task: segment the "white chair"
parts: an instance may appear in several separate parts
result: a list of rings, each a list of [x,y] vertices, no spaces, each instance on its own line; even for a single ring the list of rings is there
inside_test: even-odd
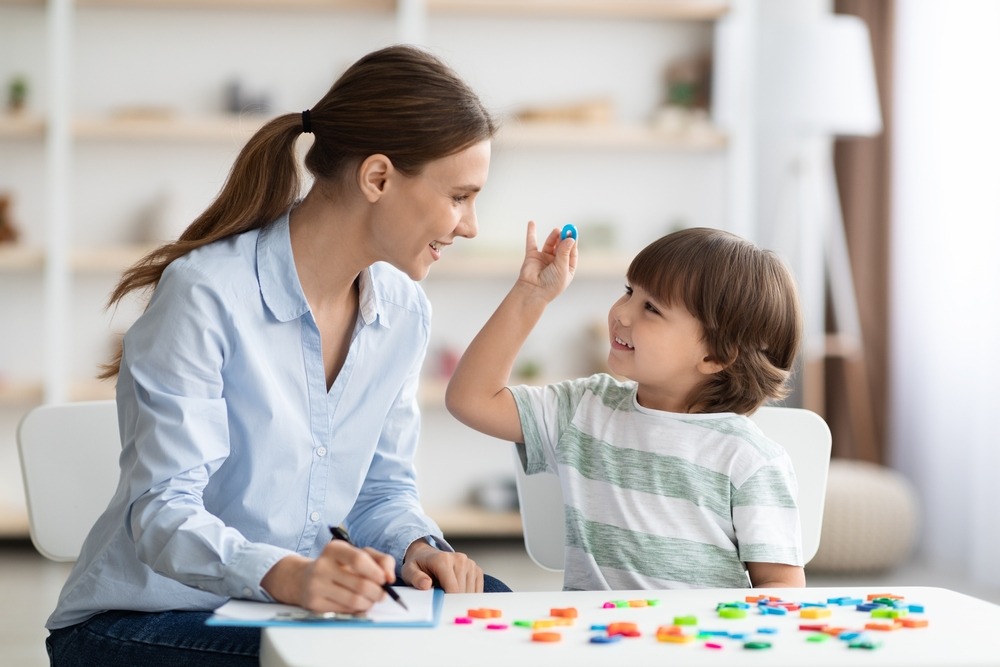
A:
[[[768,437],[785,447],[791,458],[798,482],[799,490],[797,501],[800,517],[804,562],[811,560],[818,550],[820,537],[832,443],[831,433],[825,421],[815,413],[804,409],[777,407],[762,407],[751,417]],[[516,482],[526,551],[531,559],[542,568],[552,571],[562,571],[564,567],[564,507],[558,478],[551,474],[525,475],[516,449],[514,453]]]
[[[36,549],[44,556],[55,561],[69,562],[77,559],[86,536],[114,494],[119,476],[118,458],[121,451],[116,405],[114,400],[42,405],[31,410],[22,418],[17,431],[17,441],[26,497],[31,539]]]

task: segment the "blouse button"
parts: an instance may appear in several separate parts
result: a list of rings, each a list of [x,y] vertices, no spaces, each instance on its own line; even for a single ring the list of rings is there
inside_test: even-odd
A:
[[[323,457],[326,455],[327,451],[328,450],[324,447],[322,446],[317,448],[316,453],[319,457]]]
[[[320,518],[320,516],[319,512],[317,512],[313,511],[310,516],[310,520],[314,522],[318,521]]]

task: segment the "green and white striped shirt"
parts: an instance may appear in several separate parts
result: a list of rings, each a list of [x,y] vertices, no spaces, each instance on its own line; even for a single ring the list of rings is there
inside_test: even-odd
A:
[[[566,551],[564,590],[615,590],[717,587],[734,588],[749,587],[744,562],[767,562],[803,566],[794,469],[784,448],[767,438],[749,418],[733,413],[695,414],[672,413],[646,409],[636,402],[636,382],[620,382],[605,373],[546,386],[516,386],[510,388],[518,407],[525,443],[517,445],[527,474],[554,472],[560,477],[566,516]]]

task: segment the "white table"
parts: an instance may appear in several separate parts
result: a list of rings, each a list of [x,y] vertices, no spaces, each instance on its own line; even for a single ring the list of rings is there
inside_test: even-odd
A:
[[[305,628],[269,627],[262,632],[261,665],[265,667],[316,667],[334,665],[491,667],[649,665],[745,665],[810,667],[867,665],[911,667],[935,665],[950,667],[1000,665],[1000,606],[945,589],[926,587],[890,587],[879,591],[867,586],[836,588],[643,591],[541,592],[445,595],[440,625],[434,628]],[[831,598],[864,598],[878,592],[902,596],[907,603],[924,605],[924,613],[908,613],[908,618],[926,618],[928,627],[866,632],[864,636],[882,642],[878,649],[848,648],[848,642],[835,637],[819,643],[806,640],[812,633],[798,629],[802,623],[822,623],[854,630],[876,619],[852,606],[828,605],[833,616],[816,620],[801,618],[798,610],[783,616],[760,614],[754,606],[745,619],[722,619],[716,611],[718,603],[744,601],[747,595],[770,594],[789,602],[824,602]],[[686,630],[719,630],[750,633],[747,639],[770,641],[771,649],[747,649],[741,640],[726,637],[696,640],[687,644],[662,643],[655,638],[658,627],[672,624],[676,616],[696,616],[697,625]],[[575,607],[580,615],[572,626],[555,628],[562,636],[558,643],[533,642],[532,629],[514,626],[513,621],[550,619],[551,608]],[[642,635],[608,644],[591,644],[591,625],[618,621],[636,622]],[[472,624],[455,624],[455,618],[480,607],[502,610],[500,620],[474,620]],[[603,609],[605,601],[658,599],[656,606]],[[494,621],[511,625],[507,630],[489,630],[485,626]],[[775,629],[775,634],[755,634],[761,628]],[[721,648],[705,647],[708,641],[720,644]]]

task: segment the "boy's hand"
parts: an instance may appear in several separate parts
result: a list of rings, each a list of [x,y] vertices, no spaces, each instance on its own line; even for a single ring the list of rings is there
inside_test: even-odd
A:
[[[575,238],[569,237],[562,240],[560,230],[554,228],[549,234],[542,248],[538,250],[536,235],[536,225],[534,221],[529,221],[527,227],[525,256],[517,282],[536,289],[543,298],[550,301],[563,292],[573,279],[578,258],[578,250]]]

